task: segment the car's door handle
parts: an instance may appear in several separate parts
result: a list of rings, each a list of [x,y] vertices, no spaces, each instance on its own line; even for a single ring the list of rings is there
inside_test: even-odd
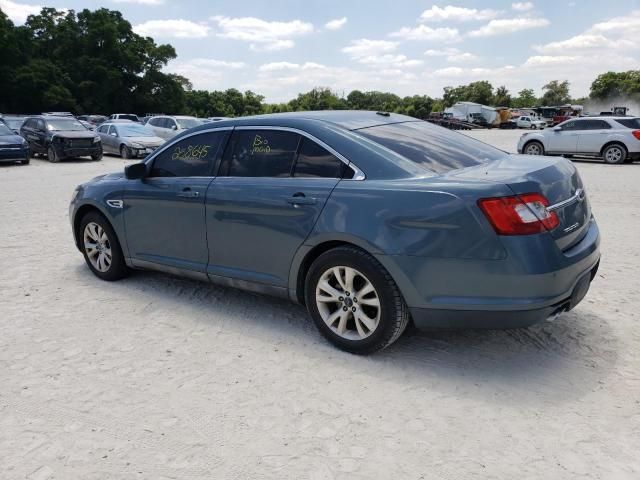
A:
[[[317,203],[317,199],[313,197],[306,197],[304,193],[298,192],[287,198],[287,202],[295,206],[298,205],[312,205]]]
[[[199,192],[197,191],[192,191],[190,187],[185,187],[181,192],[177,194],[177,196],[185,198],[195,198],[199,197]]]

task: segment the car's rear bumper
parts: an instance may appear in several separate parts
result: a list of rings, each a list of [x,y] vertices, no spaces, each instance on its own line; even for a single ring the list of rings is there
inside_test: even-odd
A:
[[[570,310],[580,303],[587,293],[591,282],[595,278],[599,265],[598,261],[595,266],[580,277],[569,296],[564,300],[545,306],[531,309],[509,310],[463,310],[416,308],[410,308],[413,320],[416,327],[421,330],[485,329],[497,329],[520,328],[529,326]]]
[[[559,311],[571,309],[581,300],[595,274],[600,259],[599,244],[600,239],[597,224],[592,219],[584,237],[567,251],[561,252],[550,235],[516,239],[504,239],[510,253],[504,260],[487,260],[434,258],[401,256],[376,256],[394,278],[413,315],[414,323],[420,328],[493,328],[516,327],[527,325],[543,320]],[[519,242],[518,249],[512,246],[508,242]]]

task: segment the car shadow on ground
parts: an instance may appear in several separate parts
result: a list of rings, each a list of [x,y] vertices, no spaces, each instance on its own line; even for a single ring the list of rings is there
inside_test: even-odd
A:
[[[224,329],[227,334],[249,335],[270,347],[277,344],[280,350],[289,348],[292,355],[303,353],[324,362],[334,362],[337,369],[353,368],[355,373],[370,370],[391,381],[401,382],[410,377],[412,385],[436,377],[448,382],[458,382],[489,396],[501,391],[505,401],[527,401],[532,389],[544,392],[545,401],[558,402],[593,391],[609,373],[617,361],[616,341],[607,322],[587,309],[580,308],[564,314],[554,321],[547,321],[524,329],[421,332],[410,326],[402,337],[393,345],[381,352],[365,357],[344,353],[329,345],[317,331],[304,307],[285,300],[152,272],[135,271],[124,281],[100,286],[114,289],[113,294],[142,296],[145,303],[163,302],[193,318],[202,318],[205,323]],[[88,281],[98,282],[84,265],[78,265],[78,274]]]

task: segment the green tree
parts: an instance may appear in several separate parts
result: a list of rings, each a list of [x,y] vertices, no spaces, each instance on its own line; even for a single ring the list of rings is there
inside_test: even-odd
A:
[[[624,72],[607,72],[599,75],[591,85],[590,96],[593,99],[598,99],[602,100],[612,98],[628,98],[636,101],[640,101],[640,70],[631,70]]]
[[[496,89],[493,100],[493,105],[498,106],[507,107],[511,107],[512,101],[511,95],[508,90],[505,86],[501,86]]]
[[[446,107],[450,107],[455,103],[461,101],[468,101],[488,105],[492,104],[493,98],[493,88],[490,82],[485,80],[473,82],[467,85],[463,85],[456,87],[444,87],[443,101]]]
[[[535,106],[538,102],[533,89],[523,89],[518,93],[518,97],[514,98],[512,106],[514,107],[521,108],[527,108]]]
[[[571,102],[571,98],[569,92],[569,82],[566,80],[561,82],[557,80],[553,80],[542,87],[543,95],[540,100],[541,103],[546,106],[550,106],[566,104]]]
[[[346,102],[337,96],[338,95],[328,88],[324,87],[317,87],[308,92],[299,94],[296,99],[290,101],[289,105],[293,111],[328,110],[337,110],[346,108]]]

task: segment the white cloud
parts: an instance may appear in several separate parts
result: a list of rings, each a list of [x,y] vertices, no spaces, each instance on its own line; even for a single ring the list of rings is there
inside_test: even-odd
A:
[[[314,29],[311,23],[295,20],[286,22],[272,21],[268,21],[253,17],[243,17],[233,18],[222,16],[216,16],[211,19],[216,22],[221,31],[217,34],[219,37],[243,41],[251,42],[250,49],[258,51],[272,51],[292,48],[295,44],[292,38],[313,32]]]
[[[347,17],[344,17],[340,18],[331,20],[325,24],[325,28],[329,30],[338,30],[342,28],[347,22]]]
[[[422,60],[414,59],[410,59],[404,55],[400,54],[399,55],[387,54],[382,55],[376,55],[361,57],[357,59],[360,63],[368,65],[375,65],[377,66],[382,65],[388,67],[402,67],[407,68],[420,66],[424,63]]]
[[[497,16],[500,12],[495,10],[485,9],[480,10],[471,8],[465,8],[448,5],[444,7],[433,6],[422,13],[420,17],[421,22],[457,21],[488,20]]]
[[[146,5],[155,6],[164,4],[164,0],[113,0],[114,2],[119,3],[130,3]]]
[[[399,38],[403,40],[423,40],[447,42],[456,41],[460,39],[460,35],[458,29],[446,27],[442,28],[434,28],[424,25],[420,25],[416,27],[404,27],[397,31],[390,34],[391,37]]]
[[[10,0],[0,0],[0,8],[14,24],[20,25],[24,23],[29,15],[35,15],[40,13],[42,6],[25,4],[14,2]]]
[[[397,42],[382,40],[359,39],[352,41],[350,46],[342,48],[342,52],[349,54],[353,58],[357,58],[376,55],[395,51],[398,45]]]
[[[516,2],[511,5],[512,9],[518,11],[523,12],[531,10],[535,7],[534,6],[532,2]]]
[[[550,23],[546,18],[523,18],[497,19],[491,20],[490,22],[476,30],[473,30],[467,34],[471,37],[483,37],[500,35],[518,32],[529,29],[548,26]]]
[[[168,20],[152,20],[133,26],[133,30],[140,35],[145,36],[165,38],[203,38],[208,35],[210,28],[209,26],[182,19],[172,19]]]
[[[447,56],[447,61],[451,63],[468,63],[478,61],[479,57],[471,53],[467,52],[461,52],[459,53],[455,53]]]
[[[432,57],[438,57],[454,55],[460,53],[460,50],[456,48],[447,48],[443,49],[429,49],[424,52],[424,55]]]

